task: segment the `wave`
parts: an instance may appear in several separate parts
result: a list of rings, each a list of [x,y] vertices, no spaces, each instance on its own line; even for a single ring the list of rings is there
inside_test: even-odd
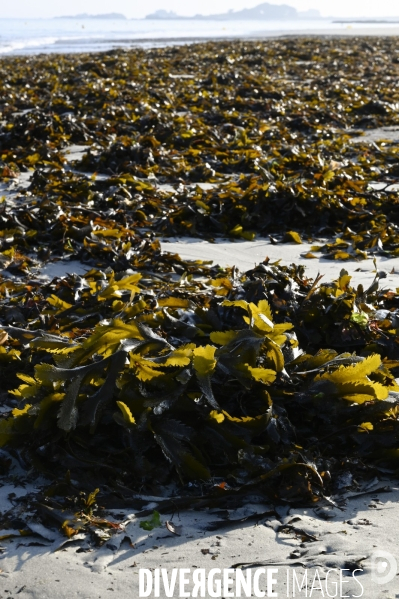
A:
[[[141,31],[129,36],[117,37],[119,36],[99,37],[48,37],[13,40],[0,40],[0,54],[35,54],[48,52],[52,53],[81,52],[95,51],[99,49],[103,49],[136,45],[164,45],[168,43],[185,43],[203,39],[214,39],[220,37],[229,37],[228,32],[222,32],[196,31],[188,32],[183,36],[181,31],[151,31],[145,32]],[[231,32],[230,37],[235,36]]]
[[[31,48],[43,47],[50,46],[57,43],[59,40],[55,37],[38,38],[32,38],[20,40],[8,40],[4,42],[0,38],[0,54],[11,53],[19,50],[23,50]]]

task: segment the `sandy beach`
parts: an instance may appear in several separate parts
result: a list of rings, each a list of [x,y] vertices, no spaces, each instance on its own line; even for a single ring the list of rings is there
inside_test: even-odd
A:
[[[272,589],[278,597],[335,596],[363,597],[379,599],[395,598],[397,591],[396,565],[389,562],[389,555],[398,558],[395,531],[398,524],[398,489],[394,486],[389,490],[389,481],[374,483],[375,491],[356,497],[349,496],[338,509],[331,506],[313,508],[291,508],[285,505],[274,507],[254,503],[229,514],[231,518],[244,518],[254,514],[268,512],[266,517],[259,516],[246,523],[232,525],[214,532],[207,530],[209,523],[225,523],[215,511],[174,513],[162,515],[162,526],[147,534],[139,528],[137,519],[130,513],[117,514],[124,519],[125,529],[100,549],[92,549],[80,538],[60,548],[65,539],[53,531],[46,530],[32,538],[3,542],[4,550],[1,561],[0,585],[4,596],[41,599],[76,597],[80,598],[117,597],[139,597],[140,569],[152,572],[160,568],[165,569],[170,577],[174,568],[185,568],[194,571],[202,568],[207,574],[214,568],[221,570],[240,567],[244,573],[273,569],[276,582]],[[180,536],[173,535],[165,527],[165,522],[171,520],[180,528]],[[179,597],[178,584],[174,595],[167,595],[161,584],[159,596],[152,592],[142,596]],[[262,571],[260,581],[260,592],[266,592],[266,574]],[[295,580],[301,585],[306,574],[307,578],[300,592]],[[230,573],[233,579],[230,589],[234,594],[234,573]],[[194,586],[189,583],[184,590],[190,592]],[[214,580],[223,576],[219,571]]]
[[[0,338],[1,375],[0,598],[17,599],[202,596],[357,597],[388,599],[399,597],[397,540],[399,488],[397,478],[397,297],[399,288],[397,182],[398,92],[386,65],[396,69],[396,41],[377,29],[354,30],[347,26],[335,49],[327,31],[321,41],[337,59],[328,72],[314,37],[267,41],[262,49],[268,73],[258,59],[259,47],[225,43],[214,66],[215,43],[198,45],[203,63],[177,48],[60,58],[56,65],[44,55],[35,61],[3,60],[4,83],[0,138],[1,207]],[[359,51],[378,57],[373,72],[366,63],[357,83],[344,73],[346,59],[355,77]],[[251,583],[246,591],[235,586],[242,573]],[[287,67],[275,58],[277,50],[287,53]],[[25,84],[41,65],[39,82]],[[250,338],[251,350],[232,343]],[[166,589],[177,568],[175,589]]]

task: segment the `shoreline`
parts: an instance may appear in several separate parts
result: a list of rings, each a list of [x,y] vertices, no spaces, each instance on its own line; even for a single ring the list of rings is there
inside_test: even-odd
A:
[[[241,34],[234,33],[230,34],[222,33],[210,35],[195,34],[191,35],[151,36],[145,36],[132,38],[123,33],[118,39],[107,39],[103,37],[74,40],[72,35],[67,50],[59,50],[56,46],[63,43],[68,44],[68,40],[64,42],[58,40],[53,44],[48,44],[42,49],[39,43],[35,42],[25,48],[18,48],[1,51],[0,59],[23,56],[60,55],[72,55],[104,53],[117,50],[148,49],[164,48],[183,45],[218,42],[232,43],[274,40],[313,38],[331,38],[372,37],[399,37],[399,25],[394,23],[391,25],[388,21],[386,28],[377,23],[373,26],[368,25],[361,27],[351,22],[342,22],[342,28],[312,28],[296,30],[282,28],[277,30],[264,30],[249,32]],[[89,45],[93,46],[88,50],[83,47]],[[75,44],[81,46],[77,49],[73,48]]]
[[[391,29],[377,28],[368,28],[356,29],[349,25],[344,29],[337,31],[333,29],[316,31],[312,29],[295,32],[283,29],[278,31],[266,31],[253,34],[225,36],[219,36],[161,37],[132,39],[128,38],[115,41],[104,40],[98,39],[98,48],[87,50],[83,48],[77,49],[70,48],[64,52],[50,46],[45,49],[38,50],[33,47],[29,47],[24,50],[19,50],[0,52],[0,60],[16,58],[24,56],[42,57],[47,55],[52,56],[70,56],[105,54],[119,50],[128,52],[132,50],[146,50],[178,47],[182,45],[193,45],[205,43],[221,43],[262,42],[269,40],[300,39],[312,38],[331,39],[343,39],[360,37],[382,38],[399,37],[399,25]],[[107,45],[107,48],[99,47]]]

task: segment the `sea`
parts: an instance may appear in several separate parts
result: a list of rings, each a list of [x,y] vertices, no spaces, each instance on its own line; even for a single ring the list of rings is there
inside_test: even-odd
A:
[[[146,48],[176,44],[181,44],[210,39],[252,38],[305,33],[341,32],[348,33],[348,29],[365,28],[365,23],[338,23],[331,20],[262,21],[172,20],[124,20],[63,18],[51,19],[0,19],[0,55],[29,55],[43,53],[65,53],[107,51],[116,48],[142,47]],[[389,30],[399,25],[392,23],[377,24],[379,29]]]

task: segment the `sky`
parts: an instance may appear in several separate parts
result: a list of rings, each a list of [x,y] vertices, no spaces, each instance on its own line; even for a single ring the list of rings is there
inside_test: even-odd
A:
[[[3,0],[0,4],[0,18],[48,18],[64,15],[73,15],[84,12],[91,14],[97,14],[111,12],[119,12],[130,18],[142,18],[149,13],[159,9],[173,10],[181,15],[192,15],[196,13],[207,14],[224,12],[230,9],[237,10],[254,7],[265,0],[189,0],[145,0],[113,0],[110,4],[109,0],[70,0],[66,3],[55,0],[16,0],[16,2],[7,2]],[[268,0],[274,4],[288,4],[300,10],[306,10],[310,8],[318,9],[323,16],[340,16],[344,17],[359,16],[368,17],[399,16],[399,0],[379,0],[378,3],[361,0],[301,0]]]

